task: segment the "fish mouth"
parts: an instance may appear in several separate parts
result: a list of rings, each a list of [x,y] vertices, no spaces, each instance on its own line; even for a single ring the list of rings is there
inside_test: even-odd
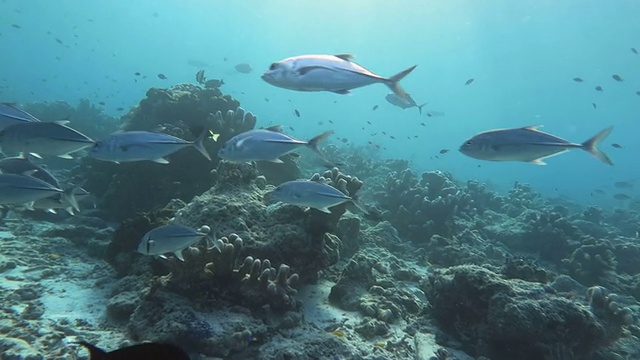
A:
[[[261,75],[261,79],[265,81],[266,82],[271,83],[273,80],[273,76],[268,73],[265,73]]]

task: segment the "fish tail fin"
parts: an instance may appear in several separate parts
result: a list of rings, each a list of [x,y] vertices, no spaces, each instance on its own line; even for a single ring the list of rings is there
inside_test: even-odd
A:
[[[81,187],[79,186],[74,186],[64,190],[64,191],[62,196],[67,200],[74,210],[75,209],[76,211],[80,211],[79,206],[75,197],[75,191],[79,189]]]
[[[603,152],[597,148],[597,145],[610,134],[613,129],[613,125],[601,131],[597,134],[591,138],[581,144],[583,149],[588,152],[593,156],[603,162],[609,165],[613,165],[613,163],[607,155]]]
[[[83,341],[77,343],[83,346],[89,351],[90,355],[90,360],[102,360],[107,358],[107,353],[103,350],[93,345]]]
[[[399,81],[401,80],[414,70],[417,65],[413,65],[415,66],[410,67],[393,76],[386,80],[386,84],[393,92],[397,96],[406,103],[410,103],[409,97],[402,87],[400,86]]]
[[[330,162],[326,157],[319,147],[320,146],[318,145],[334,132],[330,130],[318,135],[311,139],[307,142],[309,147],[322,159],[325,161]]]
[[[193,143],[193,146],[206,158],[211,162],[211,158],[204,146],[204,141],[207,137],[209,133],[209,129],[205,128],[204,128],[200,135],[199,135]]]
[[[354,205],[361,211],[366,215],[370,215],[370,213],[368,209],[360,202],[358,197],[359,196],[355,195],[351,197],[351,203]]]
[[[417,105],[417,107],[419,110],[420,116],[422,113],[422,109],[426,104],[427,106],[427,102],[424,103],[420,105]]]

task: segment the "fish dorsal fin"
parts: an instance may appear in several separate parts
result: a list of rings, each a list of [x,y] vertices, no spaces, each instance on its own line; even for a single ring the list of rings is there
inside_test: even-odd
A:
[[[540,131],[538,130],[544,126],[542,125],[530,125],[532,126],[528,126],[521,128],[523,129],[533,131]]]
[[[280,125],[276,125],[268,127],[264,130],[273,131],[271,132],[276,132],[280,133],[283,132],[282,126]]]
[[[333,56],[335,56],[343,60],[348,61],[352,61],[350,60],[354,58],[354,56],[350,54],[337,54]]]

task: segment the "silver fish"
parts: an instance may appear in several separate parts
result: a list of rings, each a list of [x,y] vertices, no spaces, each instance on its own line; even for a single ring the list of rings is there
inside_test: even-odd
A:
[[[570,142],[554,135],[537,130],[541,126],[530,126],[521,128],[492,130],[478,134],[464,142],[459,149],[463,154],[477,159],[495,161],[517,161],[528,162],[538,165],[545,165],[543,159],[563,153],[576,148],[589,152],[592,156],[609,165],[614,165],[608,156],[597,148],[598,143],[609,135],[613,127],[606,128],[591,138],[580,144]]]
[[[77,207],[73,194],[67,194],[61,189],[53,186],[41,180],[27,175],[15,174],[0,174],[0,204],[17,204],[30,203],[40,199],[46,198],[55,195],[62,195],[68,198],[71,204]]]
[[[309,180],[294,180],[279,185],[269,194],[272,198],[287,204],[313,208],[326,213],[330,213],[329,208],[347,202],[351,202],[366,214],[368,213],[367,209],[363,206],[355,199],[344,194],[335,188],[329,185]]]
[[[252,66],[250,64],[246,63],[241,63],[234,66],[235,70],[239,72],[244,74],[248,74],[252,72],[253,70]]]
[[[415,65],[389,78],[382,77],[351,61],[353,55],[342,54],[338,55],[305,55],[287,58],[271,64],[268,70],[261,76],[264,81],[275,86],[296,91],[327,91],[342,94],[350,94],[349,90],[377,83],[382,83],[386,85],[400,98],[408,102],[408,97],[404,90],[400,87],[399,82],[414,69]]]
[[[39,120],[32,115],[10,103],[0,103],[0,130],[17,123],[28,122],[39,122]]]
[[[223,159],[236,162],[255,161],[267,161],[277,163],[282,163],[279,157],[295,150],[301,147],[308,147],[314,151],[320,158],[325,159],[324,155],[318,147],[319,143],[332,134],[332,131],[328,131],[316,136],[308,141],[299,140],[280,132],[280,127],[275,126],[267,129],[261,129],[251,130],[237,135],[227,141],[218,152],[218,156]]]
[[[172,253],[179,259],[184,262],[182,251],[190,246],[195,244],[203,238],[208,236],[209,231],[208,227],[204,226],[199,229],[195,229],[187,226],[174,224],[158,227],[146,233],[141,240],[138,247],[137,252],[146,255],[158,256],[167,259],[163,254]]]
[[[407,102],[400,98],[394,93],[390,93],[385,96],[386,101],[395,106],[399,107],[403,109],[413,108],[414,107],[418,108],[420,114],[422,114],[422,108],[427,104],[426,102],[420,105],[418,105],[412,97],[407,93]]]
[[[0,146],[5,154],[25,153],[29,153],[35,156],[45,155],[56,156],[63,158],[72,158],[69,154],[83,149],[93,145],[94,141],[83,134],[65,125],[69,121],[59,121],[55,122],[25,122],[12,125],[0,131]]]
[[[96,142],[94,146],[89,150],[88,156],[99,160],[116,162],[116,163],[148,160],[163,164],[167,164],[170,162],[164,157],[187,147],[193,147],[209,160],[212,160],[202,144],[209,132],[205,129],[195,141],[187,141],[167,134],[142,131],[127,131],[115,133],[103,140]]]
[[[60,188],[59,181],[48,171],[44,168],[30,161],[26,154],[22,154],[19,156],[0,159],[0,172],[6,174],[19,174],[28,175],[44,181],[52,185],[57,188]]]

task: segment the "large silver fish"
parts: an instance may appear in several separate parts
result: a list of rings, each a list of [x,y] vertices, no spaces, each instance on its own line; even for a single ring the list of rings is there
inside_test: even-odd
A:
[[[420,114],[422,114],[422,108],[427,104],[426,102],[420,105],[418,105],[414,99],[407,93],[407,101],[403,100],[393,93],[390,93],[385,96],[385,98],[388,102],[393,105],[399,107],[403,109],[413,108],[414,107],[418,108]]]
[[[342,94],[350,94],[349,90],[377,83],[382,83],[386,85],[400,98],[408,102],[408,97],[404,90],[400,87],[399,82],[414,69],[415,65],[389,78],[380,76],[351,61],[352,55],[342,54],[340,55],[306,55],[291,57],[271,64],[268,70],[261,76],[264,81],[275,86],[292,90],[303,91],[327,91]]]
[[[142,131],[127,131],[115,133],[103,140],[98,141],[89,151],[88,156],[92,157],[99,160],[117,162],[115,163],[125,162],[142,161],[146,160],[164,164],[170,163],[165,157],[186,147],[193,147],[209,160],[211,159],[203,144],[208,132],[206,128],[195,141],[187,141],[167,134]]]
[[[74,208],[78,206],[72,194],[67,194],[61,189],[53,186],[41,180],[27,175],[15,174],[0,174],[0,204],[26,204],[31,203],[37,200],[57,195],[62,195],[67,198]]]
[[[18,108],[14,105],[10,103],[0,103],[0,130],[17,123],[28,122],[40,122],[37,118],[30,114],[25,111]]]
[[[0,173],[9,174],[18,174],[29,175],[44,181],[52,185],[57,188],[60,188],[59,181],[48,171],[44,168],[30,161],[26,154],[22,154],[18,156],[0,159]]]
[[[314,151],[321,159],[326,160],[325,155],[319,150],[318,144],[332,134],[332,131],[325,132],[307,141],[298,140],[288,135],[281,133],[278,125],[267,129],[261,129],[251,130],[237,135],[227,141],[218,152],[218,156],[223,159],[236,162],[253,161],[266,161],[278,163],[282,163],[279,157],[295,150],[301,147],[308,147]]]
[[[203,226],[199,229],[195,229],[187,226],[175,224],[171,224],[158,227],[146,233],[140,241],[137,251],[142,254],[147,255],[159,256],[159,257],[167,259],[163,254],[172,253],[179,259],[184,262],[182,251],[190,246],[194,245],[209,234],[208,227]],[[207,239],[209,249],[209,239]]]
[[[0,131],[0,146],[5,154],[28,153],[38,156],[43,155],[57,156],[63,158],[72,158],[69,154],[83,149],[93,145],[94,141],[83,134],[65,125],[69,121],[58,121],[56,122],[24,122],[12,125]]]
[[[606,128],[591,138],[582,143],[573,143],[551,134],[538,130],[539,126],[528,126],[528,127],[509,129],[500,129],[480,133],[465,141],[459,149],[463,154],[477,159],[495,161],[517,161],[528,162],[539,165],[545,165],[543,159],[563,153],[572,149],[583,149],[599,160],[609,165],[614,165],[608,156],[597,148],[598,143],[609,135],[613,127]]]
[[[363,206],[355,199],[344,194],[340,191],[330,185],[308,180],[294,180],[279,185],[268,195],[272,198],[287,204],[313,208],[326,213],[330,213],[329,208],[347,202],[351,202],[366,214],[368,213],[367,209]]]

